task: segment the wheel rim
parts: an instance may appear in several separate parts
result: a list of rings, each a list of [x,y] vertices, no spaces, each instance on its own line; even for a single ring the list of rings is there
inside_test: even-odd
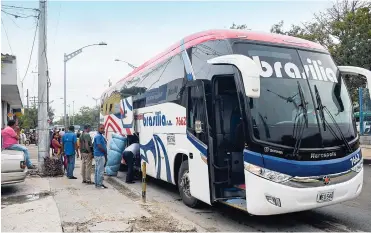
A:
[[[190,186],[189,175],[189,171],[186,171],[183,175],[181,179],[181,183],[180,185],[182,189],[184,194],[188,197],[190,198],[192,197],[190,191]]]

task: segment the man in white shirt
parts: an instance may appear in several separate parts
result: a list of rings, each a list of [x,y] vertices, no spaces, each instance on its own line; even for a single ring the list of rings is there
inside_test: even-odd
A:
[[[126,177],[126,183],[135,183],[133,180],[134,159],[134,157],[138,156],[140,152],[138,151],[140,150],[139,143],[133,143],[125,149],[123,153],[123,158],[125,161],[127,165],[128,171]]]
[[[63,127],[62,129],[59,133],[60,137],[62,138],[65,133],[65,129]]]

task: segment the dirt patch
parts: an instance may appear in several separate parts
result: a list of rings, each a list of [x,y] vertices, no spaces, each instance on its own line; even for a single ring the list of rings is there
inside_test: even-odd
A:
[[[154,201],[149,202],[148,199],[145,204],[141,204],[141,207],[149,213],[150,217],[143,216],[138,219],[129,219],[128,223],[133,224],[132,231],[136,232],[151,231],[176,232],[196,232],[197,228],[191,225],[182,223],[173,217],[168,212],[168,210],[161,208],[160,204]],[[126,196],[130,199],[137,202],[141,200],[141,195],[131,190],[125,186],[115,179],[107,179],[107,183],[108,182],[117,190],[121,193]]]
[[[78,189],[74,187],[68,187],[65,189],[73,195],[78,196],[79,195],[77,191],[78,191]]]
[[[196,227],[189,225],[184,224],[180,222],[168,214],[157,205],[143,205],[142,207],[150,213],[151,217],[148,218],[144,216],[134,222],[133,229],[134,232],[152,231],[175,232],[195,232],[197,231]]]

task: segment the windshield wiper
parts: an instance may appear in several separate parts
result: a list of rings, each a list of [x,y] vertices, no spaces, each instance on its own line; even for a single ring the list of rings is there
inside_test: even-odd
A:
[[[298,156],[298,153],[300,149],[302,139],[304,132],[305,127],[308,128],[308,122],[307,103],[305,100],[305,97],[301,86],[299,82],[300,81],[297,81],[298,87],[298,92],[300,99],[301,102],[299,106],[302,110],[302,117],[299,110],[298,109],[295,119],[293,136],[296,137],[296,141],[293,152],[293,157]],[[299,116],[300,118],[298,119]]]
[[[298,95],[300,93],[296,93],[295,95],[287,97],[285,97],[279,94],[268,89],[267,90],[267,91],[272,93],[276,95],[282,99],[287,101],[287,103],[293,103],[296,109],[298,109],[299,108],[294,100],[294,97]]]
[[[269,138],[270,138],[270,133],[269,128],[267,124],[265,119],[264,118],[261,114],[260,112],[258,113],[261,120],[263,124],[265,131],[266,137]]]
[[[334,117],[331,113],[326,106],[323,105],[321,99],[318,89],[316,85],[314,85],[314,88],[316,97],[317,105],[317,109],[319,112],[319,114],[323,123],[323,127],[325,132],[326,130],[326,124],[329,129],[332,135],[338,139],[338,140],[342,140],[346,146],[348,150],[348,152],[352,152],[352,149],[345,137],[339,126]],[[341,139],[336,135],[334,131],[325,118],[324,113],[324,109],[326,112],[330,117],[339,133],[341,137]]]

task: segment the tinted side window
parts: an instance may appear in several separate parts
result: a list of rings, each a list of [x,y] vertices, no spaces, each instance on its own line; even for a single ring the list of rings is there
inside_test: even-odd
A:
[[[213,41],[208,41],[198,45],[192,47],[192,54],[191,58],[192,66],[197,80],[198,79],[211,79],[212,76],[216,74],[224,74],[228,73],[229,74],[233,73],[232,66],[228,65],[229,66],[214,66],[207,63],[207,60],[216,57],[224,55],[231,54],[227,40],[215,40]]]
[[[121,92],[127,92],[128,90],[137,89],[129,92],[133,95],[140,94],[134,98],[135,102],[141,99],[140,104],[135,104],[135,106],[142,107],[167,102],[171,102],[180,103],[180,97],[179,93],[181,90],[184,83],[184,79],[185,73],[184,64],[180,55],[175,55],[153,68],[149,71],[137,77],[126,83],[128,85]]]
[[[205,102],[205,98],[203,85],[198,85],[200,86],[193,86],[188,88],[188,107],[187,126],[188,130],[203,142],[207,144],[207,128],[206,130],[207,123],[207,119]],[[201,121],[202,125],[203,133],[199,134],[195,134],[195,122],[197,121]]]

